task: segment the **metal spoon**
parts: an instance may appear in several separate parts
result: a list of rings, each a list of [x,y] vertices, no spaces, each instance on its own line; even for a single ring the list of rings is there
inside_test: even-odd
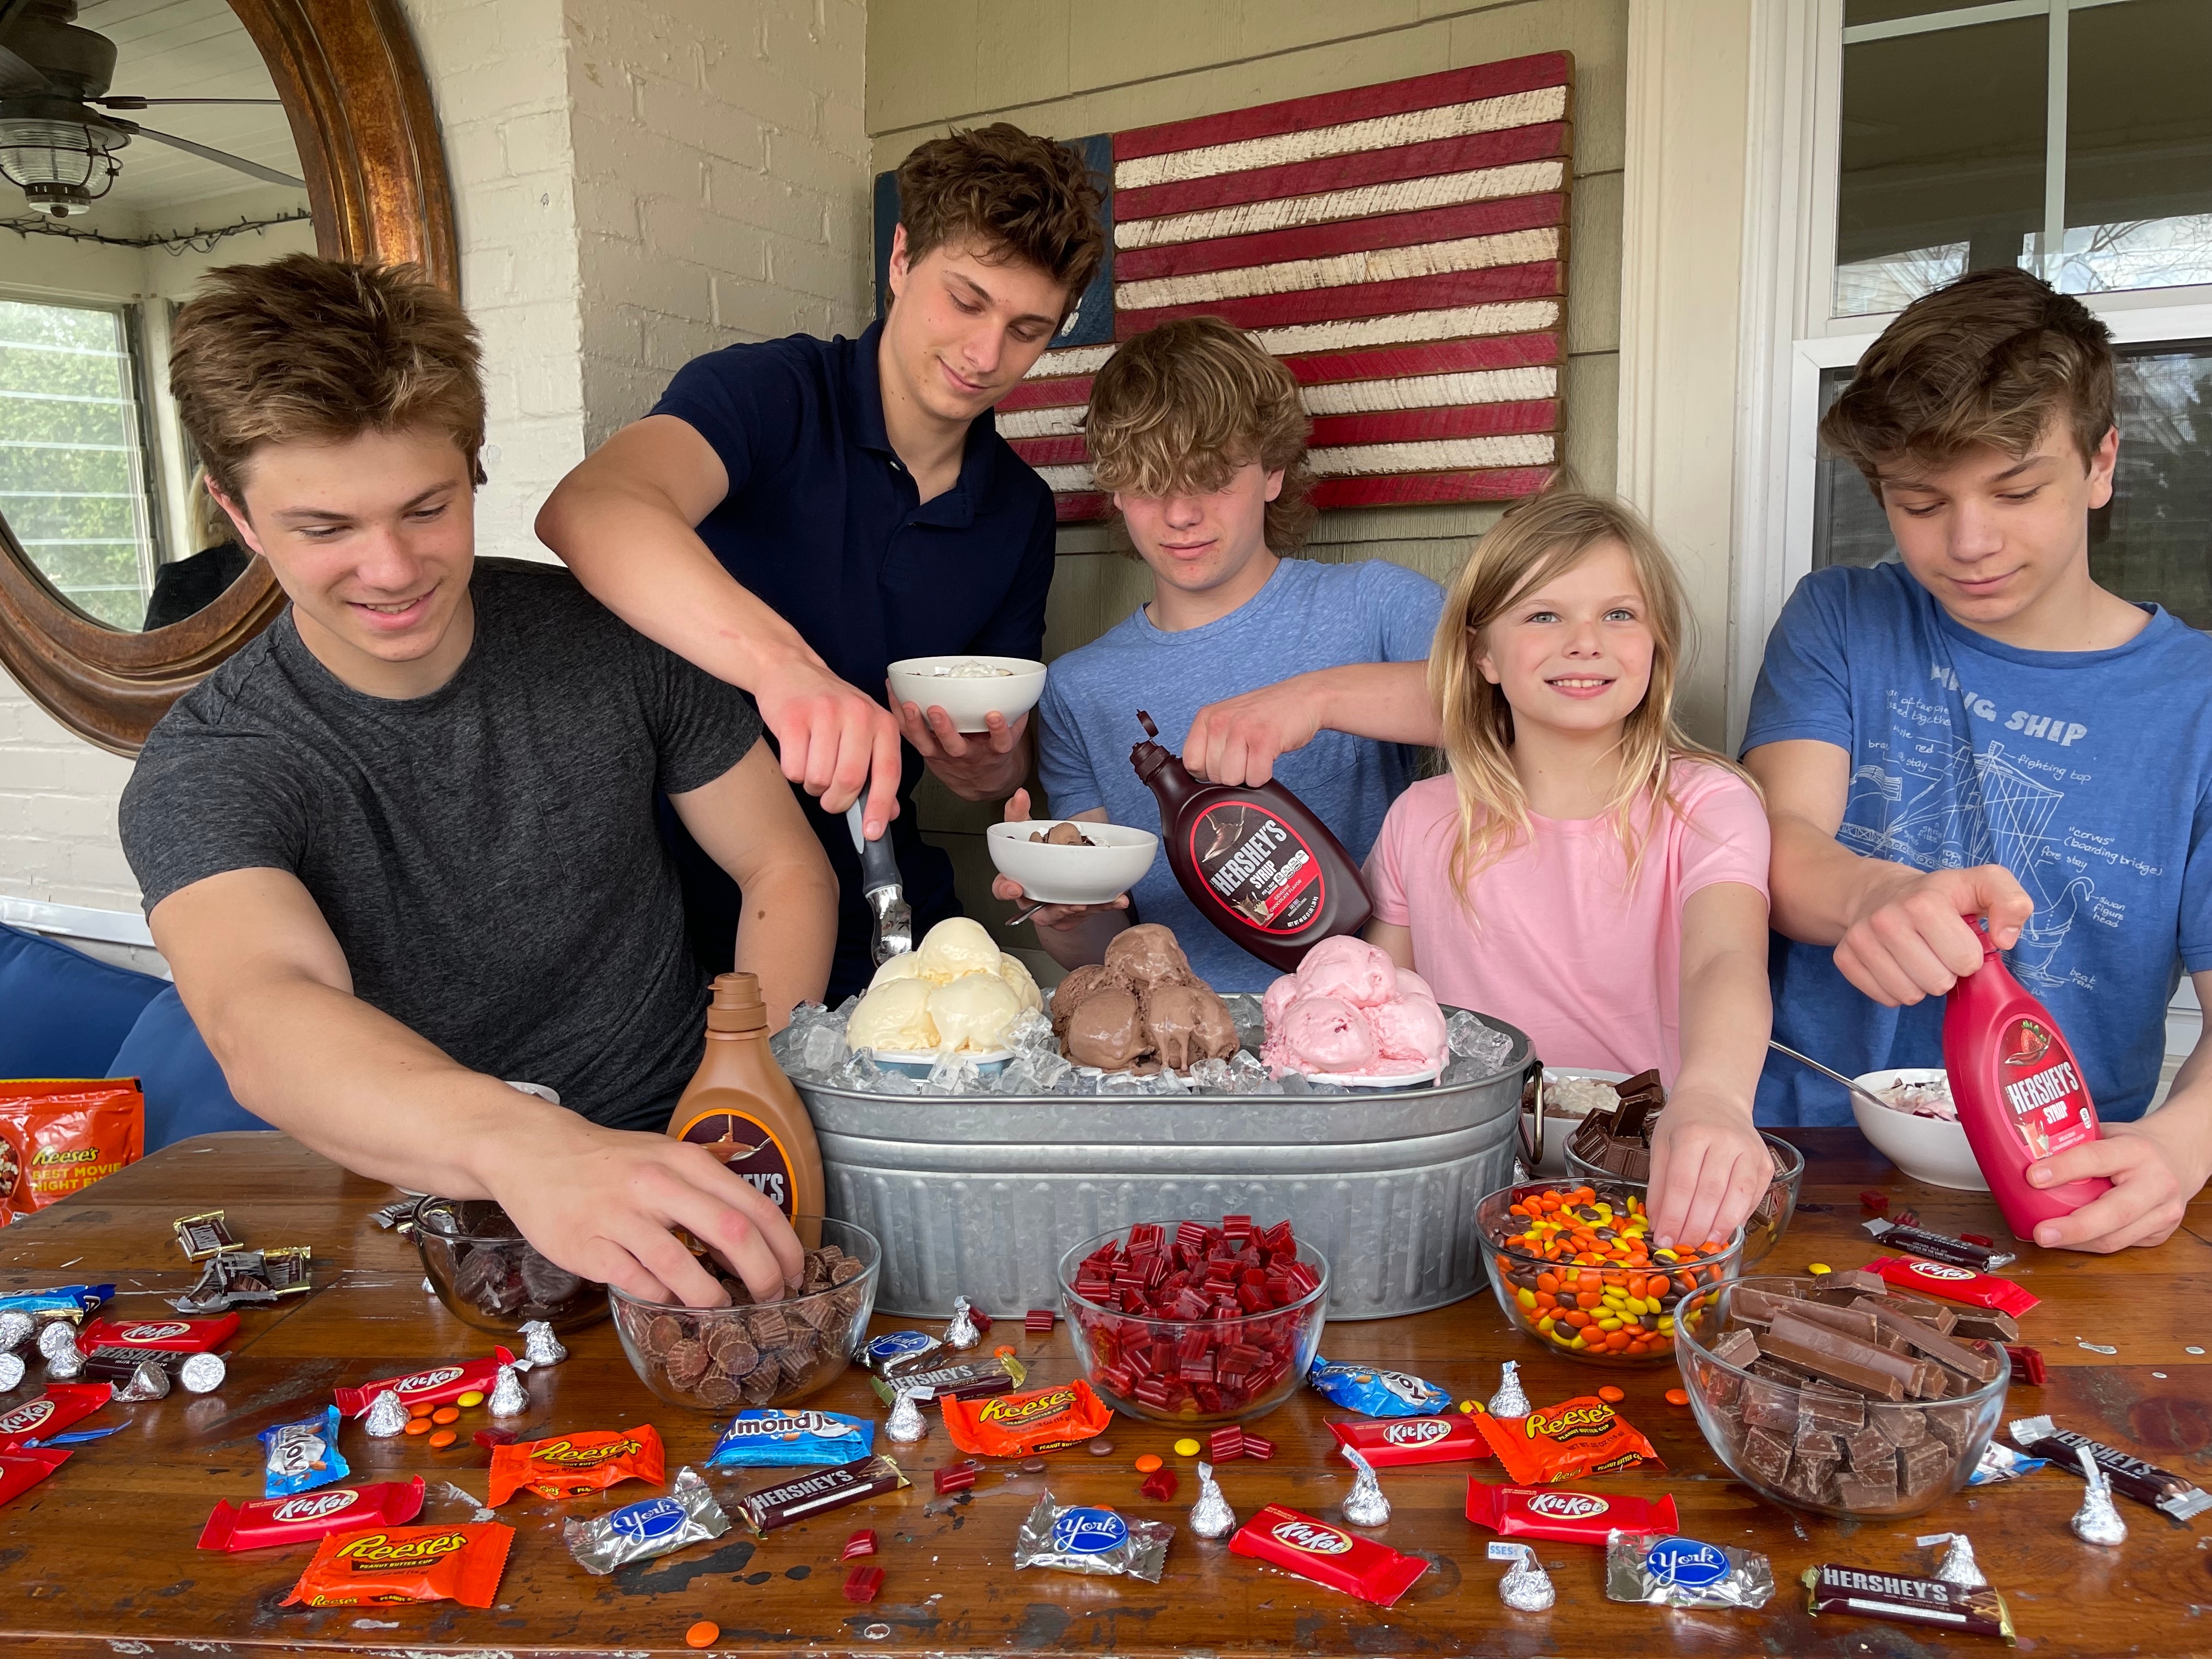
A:
[[[1884,1110],[1893,1109],[1887,1102],[1857,1083],[1818,1061],[1777,1041],[1770,1039],[1770,1048],[1841,1085],[1854,1095]]]

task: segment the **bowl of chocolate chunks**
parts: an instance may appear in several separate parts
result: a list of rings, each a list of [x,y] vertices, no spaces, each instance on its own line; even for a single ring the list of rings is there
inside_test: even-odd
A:
[[[792,1223],[805,1251],[801,1285],[773,1302],[756,1303],[744,1285],[711,1256],[701,1255],[701,1265],[720,1279],[732,1299],[728,1306],[704,1308],[646,1301],[611,1285],[606,1291],[624,1352],[641,1381],[662,1401],[689,1410],[725,1413],[734,1408],[784,1406],[813,1395],[844,1373],[865,1336],[877,1290],[882,1250],[872,1233],[849,1223],[801,1215]]]
[[[431,1286],[447,1308],[466,1323],[486,1331],[516,1333],[524,1323],[544,1320],[558,1332],[595,1323],[607,1315],[604,1285],[567,1271],[536,1250],[498,1203],[483,1200],[460,1200],[426,1196],[416,1206],[410,1232]]]
[[[1978,1462],[2001,1417],[2009,1378],[2007,1316],[1898,1295],[1877,1274],[1854,1271],[1795,1278],[1758,1276],[1737,1279],[1678,1318],[1676,1354],[1698,1425],[1715,1452],[1737,1477],[1776,1502],[1833,1517],[1906,1516],[1924,1511],[1963,1487]]]

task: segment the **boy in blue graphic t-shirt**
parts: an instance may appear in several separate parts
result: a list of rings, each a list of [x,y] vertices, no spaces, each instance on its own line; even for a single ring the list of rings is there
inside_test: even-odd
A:
[[[2200,1040],[2159,1112],[2146,1117],[2165,1054],[2165,1008],[2185,969],[2212,1002],[2212,641],[2155,605],[2136,605],[2097,586],[2088,568],[2088,512],[2110,500],[2117,445],[2110,334],[2081,304],[2016,270],[1965,276],[1909,307],[1871,348],[1820,428],[1823,441],[1858,465],[1883,504],[1902,562],[1817,572],[1798,586],[1769,641],[1744,742],[1746,763],[1765,788],[1771,825],[1775,1036],[1847,1073],[1942,1064],[1942,994],[1981,961],[1980,916],[2017,977],[2052,1011],[2081,1061],[2106,1137],[2033,1166],[2037,1185],[2104,1175],[2115,1189],[2066,1218],[2038,1226],[2036,1243],[2105,1251],[2162,1241],[2212,1170],[2212,1048]],[[1771,1058],[1758,1099],[1759,1121],[1782,1125],[1849,1122],[1844,1092],[1789,1060]]]

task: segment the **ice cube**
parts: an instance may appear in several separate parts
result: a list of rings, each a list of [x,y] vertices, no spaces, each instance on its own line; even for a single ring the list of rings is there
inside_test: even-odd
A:
[[[1006,1034],[1006,1044],[1017,1053],[1057,1051],[1057,1041],[1054,1035],[1050,1018],[1039,1010],[1023,1010]]]
[[[1210,1093],[1227,1092],[1233,1085],[1233,1073],[1227,1060],[1213,1057],[1205,1057],[1194,1063],[1190,1069],[1189,1079],[1194,1089]]]
[[[1025,1096],[1038,1092],[1036,1077],[1026,1056],[1018,1054],[988,1082],[996,1093],[1012,1096]]]
[[[929,1092],[952,1095],[971,1095],[983,1092],[982,1081],[975,1062],[968,1055],[947,1050],[939,1054],[933,1065],[925,1086]]]
[[[1486,1072],[1493,1072],[1506,1063],[1513,1050],[1513,1039],[1506,1033],[1490,1026],[1467,1011],[1455,1011],[1447,1020],[1448,1038],[1452,1054],[1474,1061]]]
[[[1273,1087],[1273,1079],[1267,1066],[1249,1048],[1240,1048],[1227,1062],[1230,1073],[1230,1087],[1237,1093],[1274,1093],[1281,1091]]]
[[[902,1072],[885,1069],[878,1072],[869,1086],[871,1092],[885,1095],[918,1095],[926,1091],[921,1081]]]
[[[1280,1079],[1280,1091],[1285,1095],[1302,1096],[1316,1092],[1304,1075],[1293,1073]]]
[[[1036,1092],[1067,1092],[1074,1079],[1075,1066],[1057,1051],[1054,1050],[1027,1057],[1030,1068],[1036,1079]]]
[[[830,1079],[832,1086],[866,1092],[877,1091],[881,1074],[872,1049],[862,1048],[849,1054],[831,1073]]]
[[[794,1060],[800,1071],[807,1076],[821,1076],[830,1073],[838,1064],[844,1051],[842,1030],[818,1018],[808,1024],[798,1044]]]

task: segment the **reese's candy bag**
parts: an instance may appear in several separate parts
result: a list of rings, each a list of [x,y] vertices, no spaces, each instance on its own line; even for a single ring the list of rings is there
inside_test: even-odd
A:
[[[451,1600],[477,1609],[492,1607],[514,1536],[514,1528],[501,1523],[465,1523],[436,1527],[385,1528],[330,1534],[322,1540],[315,1556],[283,1604],[326,1607]]]
[[[1621,1469],[1644,1462],[1659,1462],[1652,1443],[1618,1416],[1612,1406],[1594,1396],[1582,1396],[1518,1417],[1502,1418],[1478,1413],[1474,1419],[1515,1485],[1532,1486]]]
[[[1029,1456],[1073,1445],[1098,1435],[1110,1422],[1113,1413],[1085,1381],[1079,1381],[1022,1393],[1006,1393],[974,1399],[948,1398],[940,1404],[949,1433],[957,1447],[973,1455],[1003,1457]]]
[[[652,1425],[641,1425],[629,1431],[586,1431],[492,1448],[488,1504],[495,1509],[523,1489],[555,1500],[604,1490],[630,1478],[659,1485],[665,1478],[663,1443]]]

